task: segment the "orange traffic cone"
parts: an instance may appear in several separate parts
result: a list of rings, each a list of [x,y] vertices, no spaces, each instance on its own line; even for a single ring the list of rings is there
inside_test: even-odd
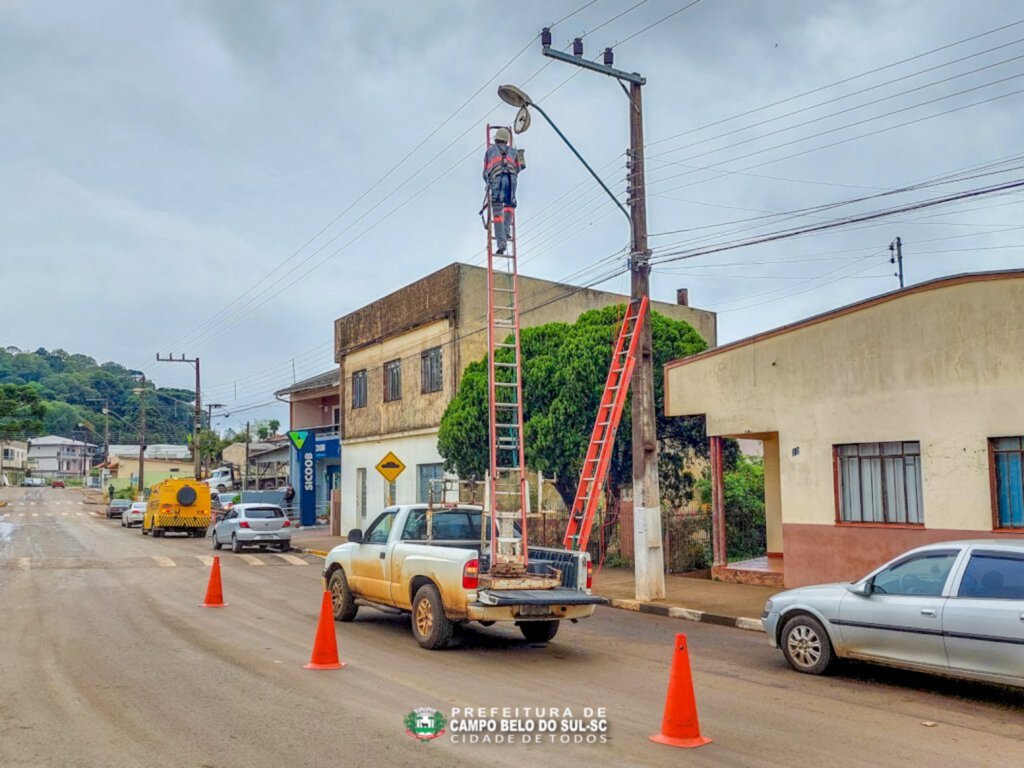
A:
[[[199,607],[224,607],[227,605],[223,599],[219,557],[214,557],[204,603]]]
[[[343,668],[345,664],[339,660],[330,593],[325,590],[323,594],[321,608],[314,645],[310,661],[304,668],[315,670],[331,670]]]
[[[699,725],[685,634],[677,634],[676,638],[661,732],[649,737],[651,741],[672,746],[690,748],[710,743],[712,739],[701,736]]]

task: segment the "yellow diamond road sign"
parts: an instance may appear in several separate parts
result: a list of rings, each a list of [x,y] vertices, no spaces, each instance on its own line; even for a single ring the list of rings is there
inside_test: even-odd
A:
[[[389,482],[394,482],[399,475],[403,472],[406,466],[394,453],[389,451],[388,453],[376,466],[377,471]]]

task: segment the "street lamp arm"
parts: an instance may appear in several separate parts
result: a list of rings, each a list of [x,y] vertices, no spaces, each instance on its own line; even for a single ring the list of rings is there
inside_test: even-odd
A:
[[[629,222],[632,221],[630,214],[602,180],[542,108],[537,103],[530,101],[529,106],[539,112],[553,129],[613,201]]]

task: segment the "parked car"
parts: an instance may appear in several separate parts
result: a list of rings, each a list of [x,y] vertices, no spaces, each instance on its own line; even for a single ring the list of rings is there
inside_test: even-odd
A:
[[[128,499],[113,499],[108,506],[106,512],[106,516],[109,520],[115,517],[122,517],[123,513],[129,509],[132,505],[132,501]]]
[[[245,546],[257,546],[263,549],[269,546],[277,546],[283,553],[291,549],[291,523],[280,506],[258,503],[234,504],[214,526],[211,535],[213,549],[218,550],[229,543],[233,552],[240,553]]]
[[[58,488],[65,489],[65,481],[58,479],[56,479],[51,482],[51,488]]]
[[[136,525],[142,526],[147,508],[147,502],[133,502],[128,509],[124,510],[121,519],[121,523],[122,527],[130,528]]]
[[[362,604],[393,613],[396,609],[411,615],[412,635],[422,647],[432,650],[449,646],[460,627],[473,620],[488,626],[498,621],[514,622],[528,641],[540,644],[553,640],[562,620],[576,620],[591,616],[596,606],[607,601],[591,594],[592,568],[589,553],[550,548],[528,547],[529,571],[521,576],[493,576],[489,574],[490,546],[481,547],[482,509],[474,506],[436,509],[429,516],[427,505],[387,507],[365,531],[350,530],[347,543],[332,548],[325,561],[324,579],[331,593],[335,620],[351,622]]]
[[[835,659],[856,659],[953,676],[1024,687],[1024,541],[997,539],[942,542],[908,551],[856,582],[796,588],[774,596],[766,603],[763,621],[771,646],[780,648],[789,663],[798,673],[823,674]]]
[[[21,483],[21,487],[45,487],[45,482],[42,478],[36,477],[24,477]]]

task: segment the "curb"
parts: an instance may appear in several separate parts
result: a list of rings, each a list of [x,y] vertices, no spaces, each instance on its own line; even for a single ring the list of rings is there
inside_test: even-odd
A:
[[[644,602],[631,599],[611,598],[608,603],[612,607],[641,613],[645,613],[683,620],[708,623],[751,631],[765,632],[761,619],[725,616],[699,610],[656,603]]]
[[[689,621],[708,623],[750,631],[765,632],[762,621],[758,618],[734,617],[719,615],[700,610],[655,603],[643,602],[631,599],[610,598],[607,603],[610,607]],[[328,551],[294,546],[291,551],[326,558]]]

